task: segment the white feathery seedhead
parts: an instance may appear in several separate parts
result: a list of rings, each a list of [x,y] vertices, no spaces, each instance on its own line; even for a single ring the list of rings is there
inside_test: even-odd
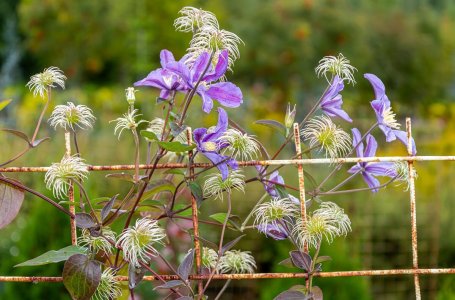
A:
[[[114,271],[112,268],[106,268],[102,273],[100,282],[96,290],[91,299],[96,300],[111,300],[118,299],[122,294],[121,286],[120,285],[120,281],[115,278]]]
[[[240,57],[239,44],[244,44],[244,42],[234,33],[211,26],[203,26],[193,37],[190,43],[190,46],[187,51],[190,55],[187,63],[191,64],[202,52],[214,52],[214,59],[218,58],[222,50],[228,50],[228,69],[232,72],[233,63]],[[216,64],[216,61],[212,62]]]
[[[219,28],[218,22],[216,17],[213,13],[192,7],[188,6],[182,8],[178,13],[182,16],[177,18],[174,22],[174,26],[177,31],[186,32],[191,32],[194,34],[198,32],[202,27],[206,26],[210,26],[215,28]]]
[[[70,129],[74,131],[76,126],[82,129],[87,129],[92,128],[94,123],[96,119],[93,115],[91,109],[84,105],[75,105],[71,102],[67,102],[67,105],[57,105],[54,109],[48,121],[50,125],[56,129],[59,127],[63,128],[65,130]]]
[[[358,70],[351,65],[349,60],[340,53],[337,57],[333,56],[325,56],[320,60],[318,65],[314,70],[319,78],[322,74],[330,84],[331,79],[326,74],[334,75],[338,75],[341,79],[345,80],[349,83],[356,84],[353,73]]]
[[[229,129],[220,137],[219,141],[223,144],[228,145],[224,151],[228,152],[230,156],[236,159],[236,160],[240,159],[245,161],[249,160],[253,160],[257,158],[260,151],[258,141],[252,136],[243,133],[236,129]]]
[[[400,161],[401,162],[396,162],[394,163],[394,167],[390,170],[390,174],[393,176],[397,175],[395,181],[397,182],[397,186],[402,184],[406,187],[404,191],[408,191],[410,187],[410,183],[409,168],[408,164],[406,162]],[[413,173],[413,177],[417,179],[418,175],[414,167],[412,171]]]
[[[53,190],[54,196],[60,199],[64,199],[67,195],[71,180],[77,180],[82,181],[87,177],[88,173],[88,166],[83,159],[75,155],[76,156],[67,156],[63,157],[59,163],[53,163],[49,168],[45,175],[45,179],[46,187]]]
[[[298,217],[300,214],[300,208],[297,202],[289,198],[272,198],[271,201],[262,204],[257,207],[256,208],[253,213],[255,216],[254,226],[267,226],[267,224],[277,224],[277,222],[282,221],[288,222],[292,218]]]
[[[351,223],[349,218],[339,206],[332,202],[323,202],[318,209],[308,216],[304,226],[303,227],[301,218],[296,221],[296,225],[292,233],[303,249],[305,244],[306,244],[310,247],[318,248],[317,247],[324,237],[329,244],[332,242],[335,237],[342,236],[346,236],[351,230]]]
[[[66,77],[60,69],[56,67],[50,67],[46,69],[41,73],[38,73],[30,77],[30,81],[25,85],[32,91],[34,96],[39,95],[43,98],[45,93],[47,93],[48,88],[53,88],[57,85],[64,89],[65,87],[65,83]]]
[[[236,273],[234,274],[243,273],[254,273],[254,269],[256,268],[256,264],[253,256],[252,256],[250,251],[230,250],[232,251],[226,251],[224,255],[221,258],[218,267],[218,271],[221,273]]]
[[[216,264],[218,260],[218,255],[216,251],[211,248],[205,247],[203,247],[202,250],[201,261],[203,266],[207,268],[212,269],[216,267]]]
[[[141,114],[135,114],[139,111],[136,109],[134,109],[123,115],[123,117],[117,119],[109,122],[117,122],[117,123],[114,130],[114,134],[117,135],[117,131],[119,140],[121,135],[123,131],[124,130],[135,130],[139,125],[139,124],[147,122],[148,121],[142,120],[136,122],[135,118],[141,116]]]
[[[214,196],[214,199],[220,199],[222,202],[224,198],[222,193],[226,192],[230,193],[234,190],[244,192],[245,185],[244,176],[241,170],[231,170],[227,179],[223,181],[221,173],[212,174],[208,175],[203,188],[204,196],[209,198]]]
[[[98,253],[100,250],[108,255],[111,255],[113,251],[113,247],[111,243],[116,241],[116,237],[114,232],[108,227],[103,227],[101,230],[101,235],[97,236],[92,236],[89,230],[85,229],[82,230],[82,234],[78,238],[78,244],[82,246],[90,249],[94,253]]]
[[[343,157],[351,150],[351,138],[349,134],[345,132],[342,128],[338,126],[328,117],[324,115],[325,116],[318,116],[310,120],[301,131],[302,137],[309,142],[310,147],[320,147],[320,151],[324,150],[326,157],[334,158]]]
[[[138,268],[141,262],[144,263],[148,263],[151,256],[157,256],[157,251],[155,248],[155,244],[163,244],[162,240],[166,237],[165,231],[161,228],[159,226],[157,221],[145,218],[137,220],[135,225],[131,228],[128,228],[121,233],[115,246],[121,246],[125,259]]]

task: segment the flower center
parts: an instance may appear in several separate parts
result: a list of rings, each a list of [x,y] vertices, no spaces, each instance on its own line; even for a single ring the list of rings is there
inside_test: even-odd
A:
[[[216,143],[214,142],[210,142],[210,141],[208,142],[204,142],[202,145],[203,149],[206,151],[217,151],[218,149],[218,147]]]
[[[389,127],[393,129],[399,129],[401,125],[396,121],[396,116],[394,112],[392,111],[391,107],[389,107],[385,109],[382,114],[384,124]]]
[[[172,88],[173,76],[172,74],[167,74],[169,75],[166,75],[162,77],[165,84],[169,89]]]

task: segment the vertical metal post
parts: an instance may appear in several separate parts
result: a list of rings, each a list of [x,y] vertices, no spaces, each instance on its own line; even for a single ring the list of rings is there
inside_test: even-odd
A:
[[[299,188],[299,192],[301,207],[302,227],[305,228],[306,224],[306,199],[305,194],[304,177],[303,168],[302,164],[298,164],[298,168]],[[302,159],[301,147],[300,138],[300,130],[298,122],[293,124],[294,136],[294,140],[297,157],[297,159]],[[308,250],[308,245],[304,244],[304,251],[307,252]]]
[[[201,269],[201,251],[199,237],[198,210],[197,201],[193,195],[191,195],[192,218],[194,235],[194,245],[196,260],[196,264],[197,274],[200,275],[202,270]],[[190,177],[194,176],[194,168],[191,163],[193,155],[193,151],[188,151],[189,159],[189,163],[190,165],[189,169]],[[189,126],[186,131],[187,135],[187,140],[189,145],[193,144],[192,143],[192,130]],[[198,289],[199,293],[203,293],[203,284],[202,280],[198,280]]]
[[[71,156],[71,135],[69,131],[65,131],[65,154],[67,157]],[[74,219],[70,219],[70,223],[71,239],[72,245],[77,245],[77,235],[75,221]],[[69,211],[73,214],[75,214],[74,197],[74,189],[72,185],[72,183],[69,188],[68,195],[70,204],[69,207]]]
[[[413,268],[414,270],[418,269],[418,247],[417,232],[416,209],[416,204],[415,181],[415,173],[414,168],[413,161],[408,161],[408,168],[410,199],[411,226],[412,252]],[[411,125],[411,119],[406,117],[406,125],[408,146],[407,149],[410,156],[412,155],[412,146],[411,142],[412,138]],[[414,278],[415,290],[416,299],[420,300],[421,298],[420,283],[418,274],[414,274]]]

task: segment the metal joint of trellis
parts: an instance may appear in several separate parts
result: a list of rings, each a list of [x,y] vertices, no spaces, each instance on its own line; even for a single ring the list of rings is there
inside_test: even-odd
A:
[[[455,268],[418,268],[418,253],[415,182],[414,174],[414,161],[455,161],[455,156],[411,156],[411,120],[407,118],[406,123],[408,142],[408,156],[323,159],[302,159],[299,128],[298,123],[294,124],[294,141],[296,152],[296,159],[288,160],[276,160],[246,161],[238,162],[238,165],[243,167],[261,165],[265,166],[274,165],[297,165],[299,184],[299,193],[301,205],[302,222],[301,226],[305,226],[306,220],[305,191],[303,165],[319,164],[371,162],[404,162],[408,164],[410,204],[412,259],[412,268],[406,269],[372,270],[350,271],[318,272],[314,276],[323,278],[328,277],[377,276],[408,275],[413,275],[416,300],[421,298],[419,275],[429,274],[433,275],[442,274],[455,274]],[[257,273],[253,274],[214,274],[212,280],[225,280],[230,279],[239,280],[299,278],[308,279],[308,273]],[[196,259],[196,274],[190,275],[189,279],[199,281],[198,286],[202,289],[202,280],[207,280],[210,275],[201,275],[200,269],[201,263],[201,254],[198,225],[199,221],[196,200],[192,197],[191,202],[193,227],[194,231],[193,235]],[[0,282],[61,282],[63,277],[17,276],[0,276]],[[208,168],[213,165],[209,163],[193,163],[191,158],[193,154],[190,150],[190,163],[172,163],[156,164],[156,169],[188,168],[192,175],[195,168]],[[7,167],[0,169],[0,173],[25,172],[46,172],[49,167]],[[87,170],[92,171],[134,170],[136,165],[109,165],[105,166],[89,166]],[[70,219],[71,227],[71,240],[73,245],[77,244],[76,228],[74,219]],[[65,133],[66,155],[71,155],[70,134]],[[69,197],[71,213],[75,213],[74,200],[74,190],[70,188]],[[177,275],[159,275],[162,280],[174,280],[179,279]],[[145,276],[143,280],[150,281],[158,280],[157,276]],[[188,128],[187,135],[188,143],[192,142],[191,128]],[[153,165],[139,165],[139,169],[151,169]],[[128,281],[127,277],[118,275],[117,280]],[[304,249],[308,251],[306,244]]]

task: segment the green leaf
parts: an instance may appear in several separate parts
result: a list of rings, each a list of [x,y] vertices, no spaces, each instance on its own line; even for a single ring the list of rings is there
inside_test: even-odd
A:
[[[1,111],[8,105],[9,105],[12,100],[13,99],[9,99],[1,101],[0,102],[0,111]]]
[[[186,129],[188,127],[185,125],[180,126],[175,122],[170,122],[169,127],[170,125],[171,131],[171,135],[175,137],[176,137]]]
[[[140,133],[140,135],[149,140],[154,141],[159,141],[159,139],[156,135],[156,134],[150,131],[146,130],[141,130]]]
[[[192,212],[190,208],[188,208],[188,209],[177,214],[178,216],[187,217],[192,216]],[[174,211],[177,211],[186,207],[188,206],[185,204],[178,204],[174,206]]]
[[[330,261],[333,259],[329,256],[320,256],[315,260],[315,264],[321,263],[323,262]]]
[[[275,120],[271,120],[265,119],[267,120],[259,120],[254,123],[257,124],[265,126],[273,129],[277,131],[284,136],[285,136],[286,132],[286,127],[281,123]]]
[[[173,192],[175,189],[174,185],[171,181],[164,179],[160,179],[152,181],[148,184],[148,185],[146,190],[143,195],[141,199],[141,201],[151,198],[154,195],[160,192],[167,191]]]
[[[196,146],[195,144],[187,145],[188,144],[183,144],[179,142],[163,142],[159,141],[158,144],[164,149],[171,152],[178,152],[176,153],[186,152],[191,150],[195,148]]]
[[[240,227],[238,223],[239,217],[235,215],[231,215],[229,218],[228,223],[228,228],[233,229],[239,230],[240,232]],[[225,213],[217,213],[209,216],[209,217],[222,224],[224,224],[226,217],[227,214]]]
[[[198,208],[201,204],[203,200],[203,192],[201,186],[196,182],[189,182],[189,184],[188,185],[192,193],[197,202],[197,203]]]
[[[184,171],[180,169],[170,169],[164,172],[164,174],[180,175],[185,176],[185,171]]]
[[[65,247],[59,250],[52,250],[45,253],[37,257],[16,265],[14,267],[37,266],[65,261],[70,257],[75,254],[84,254],[87,250],[86,248],[74,245]]]
[[[11,185],[3,183],[0,183],[0,229],[3,228],[12,222],[16,217],[19,212],[23,202],[24,198],[24,194],[23,190],[21,190]]]
[[[225,213],[216,213],[209,216],[209,217],[222,224],[224,224],[224,223],[226,219],[227,214]]]
[[[73,299],[78,300],[89,300],[96,290],[101,280],[101,267],[99,261],[91,260],[88,256],[81,254],[75,254],[68,259],[65,263],[62,276],[63,276],[63,283]]]

